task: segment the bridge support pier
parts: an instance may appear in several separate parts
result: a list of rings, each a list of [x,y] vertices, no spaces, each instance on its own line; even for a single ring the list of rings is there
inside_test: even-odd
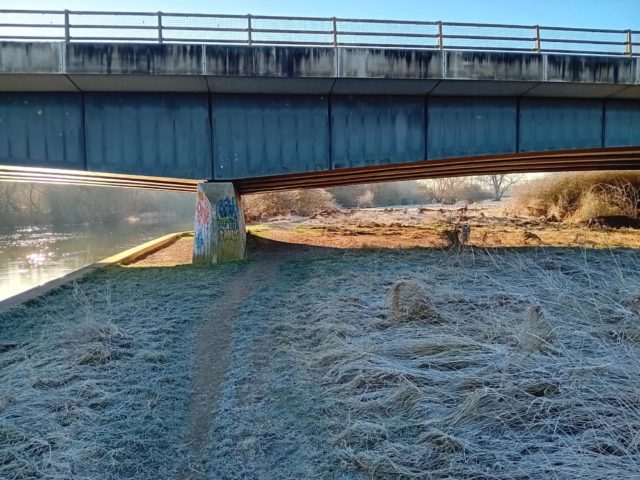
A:
[[[193,262],[199,264],[213,264],[239,260],[245,258],[246,232],[243,211],[240,196],[232,183],[228,182],[199,183],[197,190],[197,199],[195,217],[195,225],[193,255]]]

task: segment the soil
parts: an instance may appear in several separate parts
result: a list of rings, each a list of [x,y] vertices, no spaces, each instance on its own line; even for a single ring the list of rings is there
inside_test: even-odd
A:
[[[441,248],[449,246],[446,233],[468,224],[470,230],[467,245],[481,248],[546,246],[555,247],[640,248],[640,231],[630,228],[591,228],[582,224],[560,222],[517,215],[495,202],[470,206],[445,206],[425,208],[415,207],[410,208],[338,210],[322,213],[311,218],[294,217],[280,218],[267,222],[250,225],[249,230],[253,235],[284,242],[338,248]]]
[[[514,214],[495,201],[469,206],[448,206],[377,209],[356,209],[321,212],[310,218],[291,216],[249,225],[248,232],[254,236],[285,243],[343,249],[358,248],[444,248],[449,246],[446,232],[454,230],[458,226],[467,225],[471,228],[467,245],[480,248],[544,246],[556,247],[611,248],[640,248],[640,231],[632,228],[622,228],[590,227],[584,224],[560,222]],[[146,267],[162,267],[191,264],[193,237],[183,237],[167,248],[161,250],[130,266],[135,268]]]
[[[190,264],[192,260],[193,246],[193,237],[182,237],[177,240],[168,247],[160,250],[128,266],[137,268],[154,267],[168,267],[180,265]]]

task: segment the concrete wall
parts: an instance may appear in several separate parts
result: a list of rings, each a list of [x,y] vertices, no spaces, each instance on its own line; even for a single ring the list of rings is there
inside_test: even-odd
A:
[[[149,44],[34,43],[0,42],[0,91],[149,91],[250,93],[353,94],[513,96],[640,98],[640,58],[524,53],[363,48],[341,48],[316,47]]]

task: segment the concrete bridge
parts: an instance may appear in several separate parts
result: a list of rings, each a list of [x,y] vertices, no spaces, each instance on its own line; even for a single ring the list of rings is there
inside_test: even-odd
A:
[[[565,170],[638,168],[640,164],[640,58],[634,55],[636,32],[624,31],[624,41],[592,40],[585,51],[585,40],[542,36],[540,27],[519,27],[535,29],[530,47],[521,45],[528,37],[504,37],[498,46],[444,45],[450,36],[487,42],[488,35],[445,35],[442,22],[399,22],[437,28],[436,33],[402,33],[392,28],[385,38],[435,39],[435,46],[376,42],[382,33],[371,30],[358,38],[366,43],[339,41],[355,32],[338,30],[336,18],[305,21],[332,21],[329,43],[289,40],[304,30],[255,28],[256,17],[248,17],[248,29],[210,27],[215,31],[247,33],[247,41],[223,39],[167,42],[164,14],[158,14],[158,25],[130,29],[159,31],[158,38],[130,40],[125,34],[115,38],[72,37],[73,28],[98,28],[94,25],[74,24],[66,11],[62,41],[18,35],[0,43],[0,180],[40,181],[53,178],[69,183],[107,184],[193,190],[200,182],[197,224],[202,226],[199,256],[210,258],[242,256],[243,242],[241,206],[235,194],[279,189],[454,175]],[[258,34],[278,34],[276,40],[256,40]],[[543,49],[548,40],[564,47]]]

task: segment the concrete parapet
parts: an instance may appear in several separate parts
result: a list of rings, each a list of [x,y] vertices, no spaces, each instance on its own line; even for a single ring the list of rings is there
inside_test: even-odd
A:
[[[0,91],[32,91],[49,92],[72,91],[95,92],[113,91],[246,93],[331,95],[338,94],[461,96],[512,96],[603,98],[640,98],[640,58],[556,53],[449,50],[444,51],[405,48],[348,47],[265,45],[235,45],[117,43],[4,42],[0,42]]]
[[[246,232],[243,212],[240,197],[232,183],[228,182],[214,182],[198,184],[195,223],[193,262],[200,264],[214,264],[245,259]]]

